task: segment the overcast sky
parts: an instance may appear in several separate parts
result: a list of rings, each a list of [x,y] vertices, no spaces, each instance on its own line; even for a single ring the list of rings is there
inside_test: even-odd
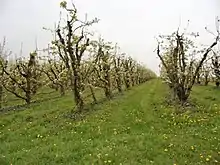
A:
[[[207,41],[212,41],[213,37],[205,31],[204,27],[208,26],[211,30],[215,31],[215,17],[220,15],[220,0],[74,0],[76,6],[82,19],[86,12],[89,18],[97,17],[101,21],[91,29],[108,41],[117,42],[123,52],[127,53],[139,61],[142,62],[155,71],[158,71],[158,67],[159,61],[155,53],[153,52],[156,47],[154,36],[161,34],[173,32],[180,25],[181,29],[186,28],[187,20],[190,20],[189,31],[201,32],[201,42],[205,44],[210,43]],[[23,42],[23,54],[29,54],[27,53],[35,48],[35,38],[37,38],[39,48],[45,47],[51,38],[51,34],[49,32],[42,30],[42,27],[54,28],[54,23],[58,21],[60,8],[59,5],[60,0],[0,0],[0,38],[6,36],[8,45],[6,46],[15,53],[19,54],[21,42]]]

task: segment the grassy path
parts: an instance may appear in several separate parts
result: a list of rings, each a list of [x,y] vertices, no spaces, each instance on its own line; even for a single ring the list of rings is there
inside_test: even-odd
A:
[[[193,99],[195,99],[204,106],[198,108],[199,112],[189,113],[177,116],[173,113],[173,108],[164,106],[164,101],[166,94],[166,86],[161,84],[160,80],[152,80],[127,92],[122,96],[118,96],[114,100],[95,106],[96,111],[92,111],[84,120],[79,121],[75,121],[63,117],[63,114],[71,109],[72,105],[72,98],[68,96],[63,98],[36,105],[24,111],[16,112],[10,112],[7,114],[0,114],[0,165],[11,164],[21,165],[28,164],[32,165],[39,164],[98,164],[130,164],[134,165],[139,164],[172,165],[174,164],[181,165],[190,164],[194,165],[199,164],[218,164],[220,161],[220,102],[219,91],[213,89],[213,87],[197,87],[194,91]]]

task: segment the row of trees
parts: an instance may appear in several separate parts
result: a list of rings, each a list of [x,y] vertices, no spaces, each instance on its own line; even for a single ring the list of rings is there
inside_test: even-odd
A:
[[[211,59],[206,60],[201,68],[198,73],[196,77],[196,82],[194,83],[198,84],[202,84],[202,83],[206,86],[208,85],[210,81],[215,83],[217,87],[219,87],[220,79],[220,67],[219,62],[220,64],[220,58],[219,58],[220,56],[216,56],[218,55],[214,52],[214,54],[213,54]]]
[[[103,89],[105,96],[109,99],[111,99],[113,95],[113,90],[117,90],[121,93],[124,89],[128,89],[133,86],[144,82],[156,76],[153,72],[138,63],[130,57],[127,57],[113,52],[113,47],[103,43],[97,43],[98,45],[94,46],[93,50],[87,59],[79,61],[77,68],[73,68],[72,66],[67,66],[59,55],[53,55],[53,58],[48,57],[48,59],[42,62],[36,52],[31,53],[28,59],[18,59],[14,62],[10,62],[10,63],[2,58],[1,63],[1,95],[3,98],[3,88],[17,97],[26,101],[27,104],[30,104],[33,97],[39,90],[43,86],[47,86],[57,91],[60,91],[61,96],[65,95],[66,90],[70,89],[74,92],[74,97],[79,109],[83,109],[84,104],[83,93],[89,90],[95,104],[97,101],[95,94],[95,89],[99,88]],[[71,64],[69,61],[67,65]]]
[[[195,45],[194,38],[200,37],[198,33],[191,33],[189,36],[184,33],[180,34],[179,30],[170,35],[160,35],[158,39],[158,43],[157,54],[160,59],[162,64],[161,71],[161,76],[168,84],[173,94],[174,99],[180,101],[181,105],[184,105],[189,97],[193,86],[196,83],[200,83],[203,78],[206,86],[210,80],[211,74],[213,71],[217,87],[219,84],[219,75],[220,71],[219,58],[217,54],[213,49],[217,44],[219,40],[220,34],[219,30],[219,26],[217,26],[217,32],[215,39],[210,45],[210,46],[206,48],[202,48]],[[219,24],[219,19],[217,19],[217,25]]]
[[[33,97],[39,90],[43,86],[47,86],[59,91],[61,95],[65,95],[66,90],[71,89],[73,93],[76,106],[76,110],[80,111],[84,109],[85,101],[84,97],[86,92],[90,91],[92,97],[94,102],[97,103],[95,88],[102,88],[107,99],[111,99],[113,95],[113,91],[117,89],[120,93],[124,90],[144,82],[156,76],[152,71],[146,68],[130,57],[126,56],[118,51],[118,47],[102,39],[96,40],[90,40],[90,35],[85,28],[99,21],[96,19],[89,21],[80,21],[77,17],[77,11],[74,5],[71,9],[67,8],[67,4],[64,0],[60,5],[68,13],[67,21],[64,22],[62,27],[60,22],[56,30],[56,38],[51,43],[48,50],[48,56],[42,60],[37,51],[30,53],[29,58],[16,59],[16,62],[10,62],[6,60],[6,58],[3,45],[0,53],[1,57],[0,62],[1,84],[0,93],[1,99],[3,96],[3,89],[13,94],[17,97],[26,101],[27,104],[30,104]]]
[[[218,51],[217,53],[215,52],[214,51],[214,55],[212,59],[212,63],[215,77],[216,86],[219,87],[220,83],[220,55]]]

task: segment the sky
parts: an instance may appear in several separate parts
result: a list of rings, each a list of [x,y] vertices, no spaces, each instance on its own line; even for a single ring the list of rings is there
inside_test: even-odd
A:
[[[158,73],[159,59],[154,51],[157,45],[155,37],[161,34],[169,34],[178,29],[176,28],[184,29],[187,25],[187,21],[190,20],[188,31],[191,32],[200,32],[200,42],[204,44],[210,44],[213,40],[214,37],[205,31],[206,25],[211,31],[215,32],[215,17],[220,15],[220,0],[134,0],[73,0],[79,13],[79,17],[84,18],[85,14],[87,14],[89,20],[96,17],[100,19],[99,23],[94,25],[90,30],[94,32],[99,36],[103,37],[106,41],[110,41],[114,43],[118,43],[121,51],[126,53],[145,65],[154,71]],[[60,10],[59,6],[60,0],[0,0],[0,40],[5,36],[7,40],[7,48],[13,51],[14,54],[19,54],[21,45],[23,42],[23,55],[27,55],[31,51],[35,49],[37,40],[38,48],[45,48],[52,38],[51,32],[43,30],[43,27],[49,28],[53,28],[54,24],[58,22]]]

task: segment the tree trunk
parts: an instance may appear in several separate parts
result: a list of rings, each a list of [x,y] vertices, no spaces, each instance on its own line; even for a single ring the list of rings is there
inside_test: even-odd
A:
[[[31,100],[31,84],[30,79],[28,76],[26,79],[27,83],[27,87],[25,95],[26,95],[26,100],[25,100],[27,104],[30,104]]]
[[[0,110],[2,108],[3,100],[3,87],[0,83]]]
[[[89,86],[93,100],[94,103],[97,104],[97,100],[95,94],[95,93],[92,86],[90,84]]]
[[[122,92],[121,79],[119,76],[116,80],[117,86],[117,88],[120,94]]]
[[[125,83],[126,89],[129,89],[130,88],[130,84],[129,77],[128,75],[125,75]]]
[[[76,110],[78,111],[82,111],[84,107],[84,102],[80,93],[80,91],[77,87],[79,86],[75,85],[74,86],[73,90],[74,94],[74,98],[76,106]]]
[[[196,78],[196,83],[198,84],[202,83],[200,81],[200,75],[198,74]]]
[[[65,94],[65,89],[63,85],[60,85],[60,92],[61,96],[64,96]]]
[[[112,97],[112,93],[111,89],[112,91],[111,82],[111,76],[109,70],[110,70],[109,66],[106,66],[106,69],[104,70],[106,70],[104,78],[106,83],[105,84],[105,89],[104,87],[105,92],[105,96],[109,99],[113,98]]]
[[[135,86],[135,81],[133,77],[132,78],[132,86]]]
[[[109,99],[113,98],[112,97],[112,94],[110,89],[107,87],[104,88],[106,98]]]
[[[137,76],[135,80],[136,80],[136,84],[139,85],[139,76]]]
[[[81,95],[81,81],[80,76],[76,69],[73,70],[74,74],[74,79],[72,89],[74,93],[74,98],[76,106],[76,110],[78,111],[82,111],[84,108],[84,103],[83,99]]]
[[[219,81],[216,81],[216,87],[219,87],[220,83]]]
[[[59,89],[57,85],[52,85],[55,87],[53,87],[55,90],[56,91],[60,90]]]
[[[188,95],[186,93],[185,88],[180,86],[179,88],[178,86],[177,92],[177,96],[182,106],[185,104],[188,98]]]
[[[205,75],[205,86],[207,86],[209,82],[208,78],[209,77]]]

